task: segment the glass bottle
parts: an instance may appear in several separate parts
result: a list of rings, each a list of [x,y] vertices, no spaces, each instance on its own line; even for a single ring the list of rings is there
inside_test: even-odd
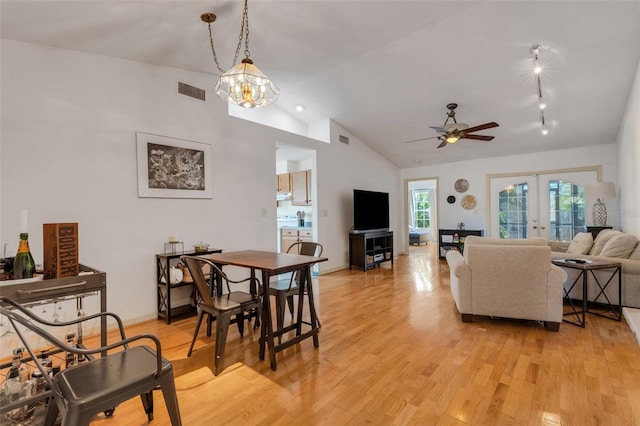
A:
[[[77,363],[76,357],[75,353],[71,352],[67,352],[65,358],[65,368],[69,368],[75,366]],[[67,346],[74,347],[76,347],[76,341],[75,343],[76,338],[75,333],[71,332],[66,335],[66,342]]]
[[[13,279],[19,279],[32,278],[35,272],[35,263],[30,251],[28,243],[28,233],[20,233],[20,238],[18,250],[14,260],[12,273],[13,275]]]

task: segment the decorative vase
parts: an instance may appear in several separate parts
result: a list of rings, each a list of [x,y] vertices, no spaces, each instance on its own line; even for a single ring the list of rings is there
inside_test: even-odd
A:
[[[592,213],[592,218],[594,226],[606,226],[607,216],[607,210],[605,205],[599,197],[596,202],[593,206]]]
[[[171,266],[170,271],[169,269],[170,283],[173,285],[181,283],[183,278],[183,273],[181,269],[174,267],[176,266]]]

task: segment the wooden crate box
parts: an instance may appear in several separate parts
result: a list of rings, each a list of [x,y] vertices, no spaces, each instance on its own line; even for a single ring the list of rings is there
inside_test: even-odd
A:
[[[52,279],[78,275],[79,271],[78,238],[78,223],[55,223],[53,224],[43,224],[44,269],[44,274],[46,279]]]

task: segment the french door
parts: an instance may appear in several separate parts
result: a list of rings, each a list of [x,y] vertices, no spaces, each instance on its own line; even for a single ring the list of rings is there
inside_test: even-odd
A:
[[[589,183],[597,182],[597,172],[593,170],[561,173],[548,173],[490,178],[490,235],[494,238],[519,238],[540,237],[550,240],[571,240],[577,232],[582,232],[586,223],[586,212],[584,186]]]

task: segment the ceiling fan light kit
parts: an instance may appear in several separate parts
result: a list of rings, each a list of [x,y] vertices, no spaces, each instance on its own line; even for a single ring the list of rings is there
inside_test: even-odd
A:
[[[218,18],[212,13],[205,13],[201,14],[201,20],[208,24],[210,43],[213,58],[218,70],[222,73],[215,87],[216,94],[222,99],[245,108],[257,108],[275,103],[279,96],[279,88],[250,60],[249,41],[248,0],[245,0],[243,9],[241,29],[232,67],[226,72],[220,67],[215,50],[211,25]],[[240,63],[236,64],[243,40],[245,57]]]
[[[441,148],[449,144],[453,144],[462,139],[468,139],[486,141],[490,141],[494,139],[494,136],[476,135],[471,133],[499,126],[497,123],[493,122],[485,123],[481,125],[470,127],[465,123],[458,123],[455,116],[455,111],[458,106],[458,103],[450,103],[446,105],[449,110],[447,117],[443,125],[439,127],[435,126],[429,126],[441,135],[440,136],[417,139],[404,142],[409,143],[430,139],[437,139],[442,142],[436,148]],[[453,123],[448,123],[450,119]]]

